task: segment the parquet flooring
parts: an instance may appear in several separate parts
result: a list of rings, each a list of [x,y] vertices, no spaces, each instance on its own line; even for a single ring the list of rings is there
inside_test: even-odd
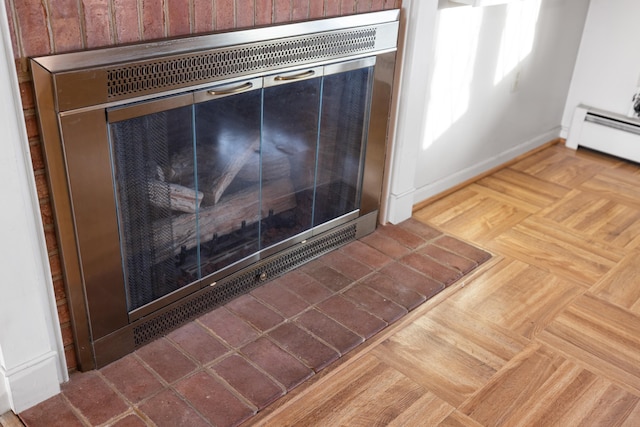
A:
[[[640,426],[640,261],[640,165],[582,149],[575,151],[555,144],[426,206],[415,213],[413,218],[494,253],[493,259],[462,283],[457,283],[409,315],[328,375],[298,390],[280,404],[270,408],[254,423],[269,426],[373,426],[378,425],[417,426]]]

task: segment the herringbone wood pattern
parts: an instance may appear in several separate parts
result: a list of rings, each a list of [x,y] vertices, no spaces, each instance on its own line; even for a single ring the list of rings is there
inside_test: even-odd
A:
[[[556,144],[432,203],[415,213],[414,218],[491,251],[495,258],[465,282],[454,285],[392,327],[341,366],[267,411],[257,422],[262,425],[443,426],[557,425],[640,426],[640,213],[640,166],[626,161],[583,150],[574,151]]]

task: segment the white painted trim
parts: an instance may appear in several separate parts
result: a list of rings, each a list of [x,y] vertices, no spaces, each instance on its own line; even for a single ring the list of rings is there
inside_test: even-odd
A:
[[[383,222],[398,223],[412,215],[412,203],[407,203],[407,196],[415,192],[414,183],[419,147],[424,137],[425,127],[425,113],[427,108],[430,79],[429,73],[436,23],[438,0],[403,0],[406,22],[406,33],[401,66],[401,76],[399,84],[399,102],[397,108],[395,130],[392,140],[393,148],[389,165],[390,182]]]
[[[581,133],[582,133],[582,129],[587,112],[587,108],[579,105],[575,108],[571,124],[567,135],[566,146],[575,150],[578,146]]]
[[[561,129],[559,126],[505,151],[484,161],[448,176],[441,180],[419,188],[413,194],[413,203],[415,204],[437,195],[457,185],[475,178],[487,171],[504,164],[520,155],[524,154],[558,137]]]
[[[42,228],[38,197],[33,173],[28,140],[22,109],[6,11],[4,3],[0,6],[0,127],[3,139],[3,148],[0,152],[0,180],[5,201],[12,209],[0,212],[0,237],[6,246],[0,249],[0,265],[3,271],[3,279],[0,283],[0,319],[0,379],[6,392],[6,400],[0,393],[0,405],[7,400],[13,411],[20,412],[58,393],[60,383],[66,381],[68,377],[44,233]]]

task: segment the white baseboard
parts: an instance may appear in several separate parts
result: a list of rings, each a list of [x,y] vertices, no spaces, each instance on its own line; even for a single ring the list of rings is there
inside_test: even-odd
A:
[[[452,188],[464,182],[471,180],[485,172],[506,163],[511,160],[536,148],[558,137],[562,128],[559,126],[555,128],[488,159],[482,161],[470,167],[452,174],[442,179],[416,189],[413,194],[413,205],[417,204]]]
[[[391,194],[388,201],[385,222],[389,222],[393,224],[397,224],[411,217],[414,201],[414,189],[401,195],[397,195]]]
[[[9,371],[0,370],[0,380],[3,384],[0,389],[0,405],[2,405],[2,398],[1,394],[4,387],[7,401],[10,408],[16,413],[21,412],[59,393],[60,389],[59,380],[57,371],[58,357],[56,352],[52,351],[42,355],[36,359],[23,364]],[[0,410],[0,414],[7,411]]]

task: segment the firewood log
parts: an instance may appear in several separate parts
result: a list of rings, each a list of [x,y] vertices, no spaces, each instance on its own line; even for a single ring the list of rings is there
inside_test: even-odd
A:
[[[241,191],[222,197],[216,205],[200,209],[198,215],[200,238],[202,242],[211,240],[215,234],[222,236],[236,230],[241,229],[243,220],[246,224],[252,224],[269,215],[270,210],[275,214],[291,209],[296,206],[296,202],[293,185],[290,179],[282,179],[264,184],[262,190],[262,196],[263,204],[261,213],[259,208],[260,192],[260,185],[255,185]],[[182,214],[166,220],[160,220],[154,224],[154,235],[156,247],[161,248],[172,247],[174,255],[180,253],[182,247],[188,250],[196,246],[198,241],[196,222],[196,214]],[[161,231],[165,227],[172,227],[173,241],[163,241],[162,236],[167,235]],[[158,251],[157,262],[161,262],[169,251]]]
[[[177,184],[158,181],[148,181],[148,190],[150,202],[157,207],[166,208],[177,211],[188,213],[195,213],[197,209],[200,205],[204,196],[202,192],[183,186]]]

